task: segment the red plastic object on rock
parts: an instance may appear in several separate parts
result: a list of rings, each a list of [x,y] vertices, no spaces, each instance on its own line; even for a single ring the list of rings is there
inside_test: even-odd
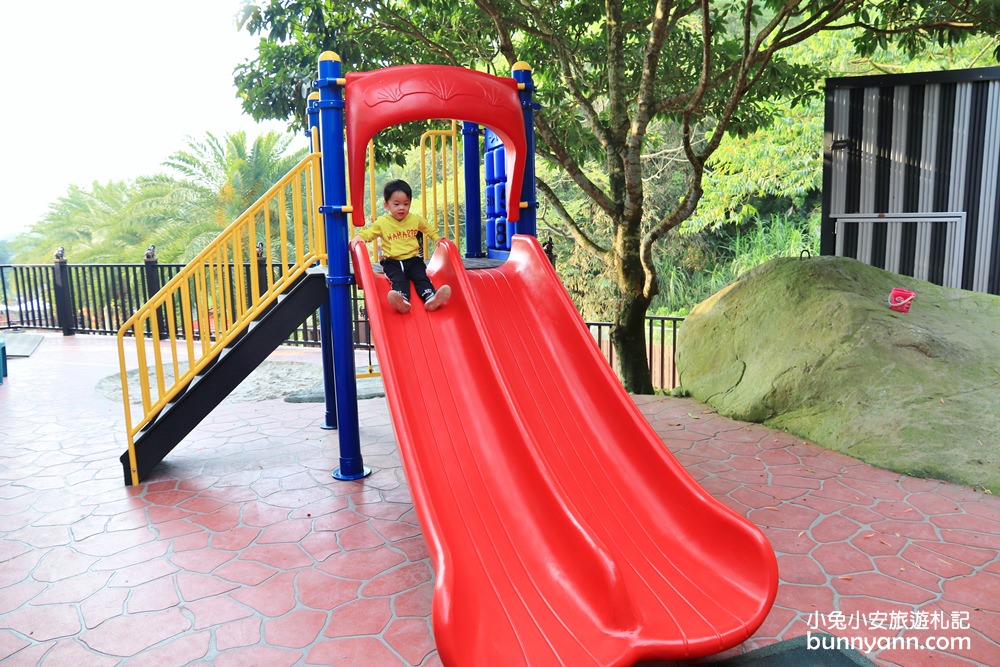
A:
[[[442,662],[449,666],[630,666],[640,660],[697,658],[725,650],[749,638],[771,609],[778,585],[775,552],[758,528],[707,494],[667,450],[605,362],[535,237],[514,236],[510,259],[499,268],[465,272],[457,248],[448,241],[439,245],[428,270],[435,284],[451,284],[453,296],[446,306],[430,314],[417,302],[409,314],[397,314],[387,303],[388,281],[372,270],[366,247],[357,238],[351,245],[358,282],[363,288],[399,448],[436,573],[433,613],[434,635]]]
[[[893,288],[890,293],[889,302],[889,307],[893,310],[898,312],[907,313],[915,296],[914,292],[900,288]]]

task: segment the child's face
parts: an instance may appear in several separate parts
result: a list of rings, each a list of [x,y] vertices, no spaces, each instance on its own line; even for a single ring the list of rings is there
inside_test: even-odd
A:
[[[404,192],[398,191],[392,194],[389,199],[384,202],[384,207],[391,216],[398,221],[402,221],[407,215],[409,211],[411,202],[410,198],[406,196]]]

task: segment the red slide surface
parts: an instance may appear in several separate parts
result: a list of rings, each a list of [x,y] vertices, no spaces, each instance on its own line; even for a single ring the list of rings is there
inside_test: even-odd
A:
[[[706,493],[670,454],[614,376],[535,238],[515,235],[509,260],[502,267],[465,272],[456,246],[441,242],[428,268],[435,285],[449,283],[454,291],[448,305],[430,314],[416,301],[410,314],[399,315],[386,303],[387,279],[373,272],[364,243],[351,244],[357,279],[364,291],[399,448],[436,573],[432,616],[435,640],[445,666],[629,666],[640,660],[693,658],[719,652],[746,640],[767,616],[777,589],[775,552],[759,530]]]

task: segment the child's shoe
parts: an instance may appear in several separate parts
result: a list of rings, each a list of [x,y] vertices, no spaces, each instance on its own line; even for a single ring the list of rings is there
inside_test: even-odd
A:
[[[392,289],[388,294],[387,299],[390,305],[398,312],[402,314],[408,313],[411,309],[411,305],[408,299],[401,293]]]
[[[442,285],[425,303],[425,309],[428,311],[434,311],[445,305],[449,299],[451,294],[451,289],[449,285]]]

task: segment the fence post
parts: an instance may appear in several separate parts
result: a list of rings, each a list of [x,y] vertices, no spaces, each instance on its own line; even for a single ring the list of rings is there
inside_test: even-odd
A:
[[[256,260],[257,264],[256,268],[257,274],[257,293],[252,295],[252,300],[256,300],[262,297],[266,293],[269,288],[268,277],[268,272],[269,268],[265,254],[265,250],[263,242],[258,242],[256,249]]]
[[[9,327],[10,319],[7,286],[7,282],[8,268],[12,272],[14,267],[0,266],[0,310],[2,310],[3,322],[4,328]]]
[[[66,260],[64,256],[64,249],[61,245],[55,253],[53,260],[54,287],[57,324],[61,327],[64,336],[72,336],[75,332],[74,320],[75,316],[72,299],[72,295],[69,283],[69,274]]]
[[[146,302],[161,289],[161,285],[158,270],[158,260],[155,254],[155,246],[151,244],[145,252],[144,259],[144,278],[145,286],[147,291],[146,296]],[[168,337],[166,312],[164,307],[157,313],[158,329],[161,338]]]
[[[549,236],[547,241],[542,244],[543,249],[545,254],[549,260],[554,269],[556,265],[556,260],[553,241],[551,236]]]

